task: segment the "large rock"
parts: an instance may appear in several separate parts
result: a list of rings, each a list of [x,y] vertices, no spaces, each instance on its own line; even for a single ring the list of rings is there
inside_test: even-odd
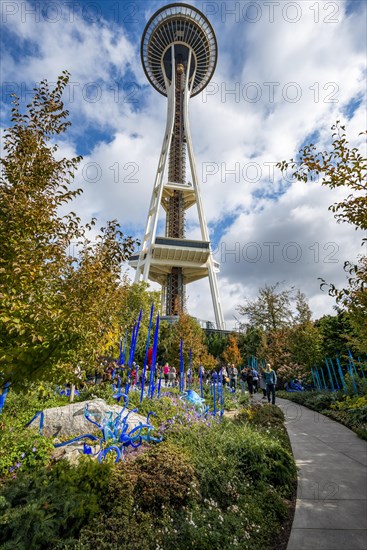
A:
[[[121,411],[122,407],[118,405],[109,405],[102,399],[94,399],[87,401],[74,403],[61,407],[57,407],[44,410],[44,433],[50,436],[64,439],[69,436],[74,437],[88,433],[101,434],[100,430],[85,418],[84,413],[86,404],[88,404],[88,411],[93,414],[92,419],[100,424],[103,417],[107,417],[109,412],[113,413],[112,419]],[[128,418],[129,431],[141,422],[145,424],[146,418],[136,413],[131,413]],[[38,419],[29,426],[34,428],[38,428],[39,424]],[[126,410],[123,415],[128,414]]]

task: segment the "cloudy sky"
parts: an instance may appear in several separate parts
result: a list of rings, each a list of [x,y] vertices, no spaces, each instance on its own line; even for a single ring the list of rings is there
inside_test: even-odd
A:
[[[346,225],[336,223],[327,206],[347,195],[347,190],[330,191],[318,182],[304,184],[283,177],[275,167],[276,162],[294,157],[302,145],[311,141],[322,148],[330,145],[331,126],[338,119],[346,123],[350,142],[365,150],[360,134],[365,128],[366,100],[366,2],[362,0],[316,1],[254,1],[192,2],[209,17],[217,35],[219,55],[215,75],[204,92],[191,100],[190,117],[204,208],[216,259],[222,264],[218,280],[223,310],[228,329],[235,325],[236,305],[255,297],[259,287],[281,281],[287,286],[295,285],[307,294],[315,318],[333,311],[333,300],[319,289],[319,276],[338,285],[344,283],[343,262],[358,258],[362,236]],[[34,85],[46,77],[52,83],[65,68],[72,74],[65,97],[73,126],[62,139],[60,151],[65,157],[80,153],[84,157],[75,181],[85,191],[73,207],[85,221],[96,215],[101,226],[108,219],[118,219],[126,235],[142,237],[165,125],[166,99],[148,85],[140,63],[140,38],[148,18],[166,2],[145,0],[133,1],[2,1],[1,127],[8,125],[10,93],[17,93],[25,106]],[[187,287],[189,313],[203,319],[214,319],[208,281],[202,280]],[[196,211],[194,207],[187,212],[188,236],[200,236]]]

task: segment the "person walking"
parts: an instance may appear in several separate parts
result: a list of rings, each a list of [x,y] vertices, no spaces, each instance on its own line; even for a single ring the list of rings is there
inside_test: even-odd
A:
[[[164,378],[165,387],[169,386],[168,385],[169,377],[170,368],[168,362],[166,362],[163,368],[163,372]]]
[[[177,371],[175,367],[171,365],[169,375],[169,380],[171,384],[171,387],[175,387],[176,385],[176,377]]]
[[[232,389],[235,391],[236,391],[237,384],[238,370],[234,364],[232,364],[229,371],[230,387]]]
[[[258,388],[259,376],[258,372],[254,367],[252,370],[253,380],[253,385],[255,395],[258,391]]]
[[[229,383],[229,379],[227,367],[226,366],[222,366],[221,370],[222,374],[222,382],[223,386],[227,385]]]
[[[248,392],[249,390],[250,397],[253,397],[253,378],[252,369],[249,367],[248,367],[246,372],[247,378]]]
[[[203,384],[205,383],[206,379],[206,374],[205,369],[203,365],[200,365],[199,370],[199,382],[201,378]]]
[[[262,391],[263,395],[262,400],[266,399],[267,395],[266,388],[266,383],[264,375],[264,372],[261,372],[260,376],[260,380],[259,385],[260,383],[260,388]]]
[[[131,380],[132,386],[134,386],[136,385],[137,375],[136,363],[134,362],[132,366],[131,375]]]
[[[270,403],[270,393],[271,395],[271,401],[274,406],[275,404],[275,391],[277,379],[276,373],[275,372],[271,367],[270,363],[266,363],[266,368],[263,374],[265,379],[266,385],[266,391],[267,395],[268,403]]]
[[[241,389],[242,393],[245,393],[246,387],[247,375],[247,371],[246,367],[242,367],[244,368],[240,371],[240,379]]]
[[[190,391],[192,380],[192,371],[191,367],[189,367],[186,374],[186,389],[189,389]]]

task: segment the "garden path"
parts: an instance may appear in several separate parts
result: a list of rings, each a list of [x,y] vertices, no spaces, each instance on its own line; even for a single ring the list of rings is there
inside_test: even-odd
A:
[[[362,440],[351,430],[323,415],[292,402],[282,399],[277,399],[277,403],[285,414],[287,429],[298,469],[298,480],[297,497],[295,514],[287,550],[367,550],[367,442]]]

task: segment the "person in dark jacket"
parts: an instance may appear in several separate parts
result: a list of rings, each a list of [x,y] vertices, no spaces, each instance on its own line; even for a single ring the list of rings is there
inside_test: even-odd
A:
[[[275,390],[277,381],[277,377],[275,372],[271,367],[270,363],[266,363],[266,368],[263,372],[263,375],[265,379],[268,402],[270,403],[270,394],[272,395],[271,400],[273,405],[275,405]]]
[[[255,395],[258,391],[258,388],[259,376],[258,372],[254,367],[252,370],[253,380],[253,385]]]
[[[253,375],[252,370],[249,366],[246,371],[247,379],[247,384],[250,397],[253,397],[254,388],[253,387]]]
[[[267,399],[266,384],[264,376],[264,372],[262,371],[260,375],[260,389],[262,390],[263,394],[262,400]]]
[[[247,377],[247,370],[244,366],[243,368],[240,372],[240,379],[241,389],[242,393],[246,393],[245,392]]]

